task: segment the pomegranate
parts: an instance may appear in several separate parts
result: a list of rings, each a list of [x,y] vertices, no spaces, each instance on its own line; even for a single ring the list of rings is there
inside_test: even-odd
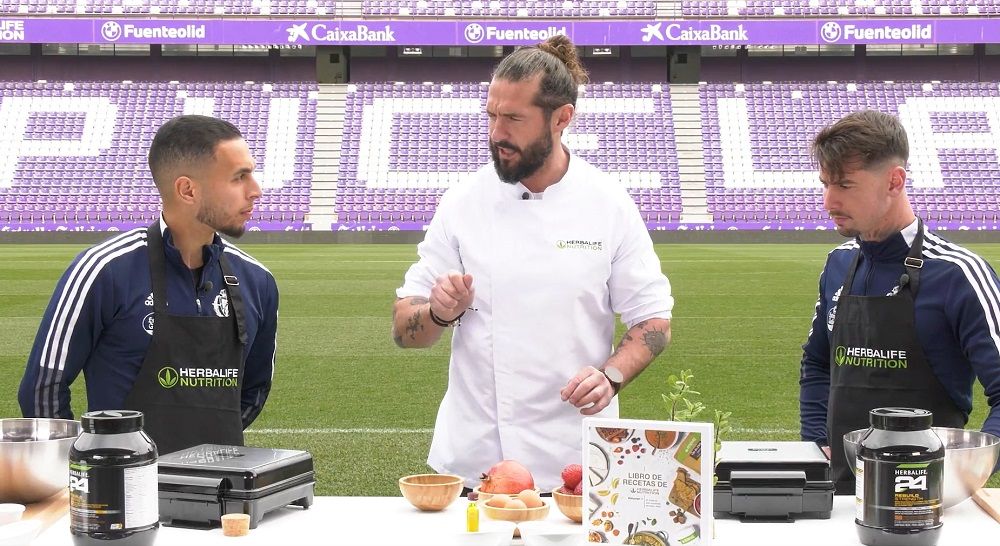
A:
[[[481,492],[492,493],[516,494],[526,489],[534,489],[534,483],[531,473],[521,464],[512,460],[504,460],[492,466],[487,473],[481,476],[482,483],[479,488]]]

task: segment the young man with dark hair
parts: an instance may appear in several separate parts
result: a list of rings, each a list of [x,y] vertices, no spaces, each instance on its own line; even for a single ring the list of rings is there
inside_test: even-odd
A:
[[[992,267],[980,257],[926,229],[914,213],[906,194],[906,163],[909,153],[906,132],[896,117],[873,111],[862,111],[848,115],[815,136],[812,149],[824,188],[824,205],[841,235],[853,238],[830,252],[819,282],[819,298],[801,363],[800,380],[801,438],[821,444],[831,457],[838,494],[853,494],[855,482],[843,449],[843,434],[869,426],[869,410],[885,406],[915,407],[932,411],[935,426],[964,428],[972,408],[972,386],[977,376],[983,386],[991,409],[982,430],[1000,435],[1000,283]]]
[[[88,410],[136,409],[145,412],[145,428],[156,443],[161,454],[204,443],[243,445],[243,431],[260,413],[270,389],[274,363],[278,294],[274,278],[263,265],[219,236],[217,232],[238,238],[242,233],[262,190],[253,175],[255,164],[239,129],[224,120],[190,114],[169,120],[156,133],[149,152],[149,166],[162,201],[162,217],[151,226],[122,233],[79,254],[60,279],[41,322],[19,390],[19,400],[24,416],[72,418],[69,387],[81,371],[86,378]]]
[[[433,346],[447,326],[454,326],[448,388],[440,407],[428,462],[434,469],[463,476],[467,487],[477,486],[479,476],[501,459],[515,459],[529,467],[543,491],[560,485],[560,470],[567,464],[581,461],[581,417],[588,415],[617,417],[617,390],[640,374],[669,343],[672,300],[669,285],[636,206],[625,189],[564,147],[560,139],[574,117],[578,86],[587,80],[571,41],[559,35],[535,47],[519,49],[499,63],[489,87],[486,107],[492,163],[445,193],[418,252],[420,260],[409,268],[394,307],[393,337],[400,347]],[[616,313],[629,328],[617,348],[612,352]]]

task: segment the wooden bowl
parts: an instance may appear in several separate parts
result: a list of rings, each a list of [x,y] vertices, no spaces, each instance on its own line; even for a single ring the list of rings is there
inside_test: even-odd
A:
[[[552,491],[552,495],[559,510],[567,517],[577,523],[582,523],[582,512],[583,510],[582,495],[576,495],[561,493],[557,489]]]
[[[444,509],[458,498],[463,488],[463,479],[459,476],[444,474],[422,474],[403,477],[398,480],[401,493],[413,506],[423,511],[439,511]]]
[[[479,501],[487,501],[495,495],[500,493],[490,493],[482,492],[478,486],[472,490],[477,495],[476,499]],[[517,496],[519,492],[517,493],[502,493],[507,495],[513,498]],[[540,494],[542,492],[537,488],[533,489]]]
[[[515,522],[530,521],[544,519],[548,516],[550,505],[545,503],[542,507],[518,509],[498,508],[486,505],[485,502],[480,502],[480,509],[489,519]]]

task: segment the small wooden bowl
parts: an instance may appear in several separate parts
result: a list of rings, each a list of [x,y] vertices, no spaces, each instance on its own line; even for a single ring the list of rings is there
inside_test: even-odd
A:
[[[476,499],[479,501],[486,501],[498,494],[505,494],[513,498],[517,497],[518,493],[490,493],[482,492],[478,486],[472,490],[477,495]],[[532,489],[540,494],[542,492],[537,488]]]
[[[568,518],[577,523],[582,523],[582,512],[583,510],[582,495],[574,495],[562,493],[557,489],[552,491],[552,495],[559,510]]]
[[[531,521],[545,519],[548,515],[550,507],[547,503],[540,507],[519,509],[497,508],[481,503],[480,508],[487,517],[494,520],[509,521],[514,522]]]
[[[423,511],[441,511],[457,499],[462,491],[464,480],[459,476],[444,474],[421,474],[400,478],[399,487],[402,494],[413,506]]]

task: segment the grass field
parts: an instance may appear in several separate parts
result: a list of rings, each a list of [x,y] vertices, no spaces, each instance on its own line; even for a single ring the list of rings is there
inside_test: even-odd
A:
[[[438,404],[445,390],[448,342],[426,350],[401,350],[392,343],[389,333],[393,293],[416,254],[414,245],[271,245],[244,245],[244,248],[271,268],[281,292],[278,359],[273,390],[265,410],[248,433],[248,444],[309,450],[316,457],[319,495],[398,495],[397,477],[426,470],[425,460]],[[666,413],[659,394],[666,390],[666,375],[683,368],[694,370],[695,384],[708,408],[732,411],[735,430],[730,439],[798,439],[797,382],[801,349],[813,311],[818,277],[830,245],[660,245],[656,247],[675,294],[672,346],[622,395],[622,416],[660,420]],[[82,246],[58,245],[0,245],[0,417],[20,416],[15,394],[39,320],[59,275]],[[1000,244],[969,245],[997,268],[1000,264]],[[979,426],[986,412],[979,385],[971,426]],[[77,417],[85,406],[82,379],[74,387],[74,407]],[[1000,474],[990,484],[1000,486]]]

